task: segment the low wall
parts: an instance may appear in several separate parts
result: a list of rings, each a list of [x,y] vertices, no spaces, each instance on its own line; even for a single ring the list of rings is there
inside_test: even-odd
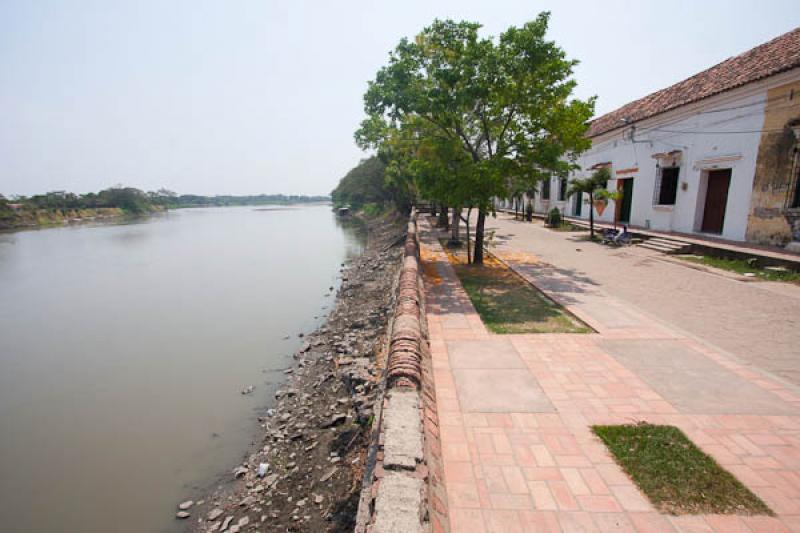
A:
[[[409,533],[429,531],[448,531],[438,422],[424,303],[424,292],[420,272],[419,243],[417,235],[416,212],[412,213],[409,221],[402,266],[396,291],[395,308],[388,338],[388,350],[381,408],[374,423],[373,446],[367,466],[358,513],[356,532]]]

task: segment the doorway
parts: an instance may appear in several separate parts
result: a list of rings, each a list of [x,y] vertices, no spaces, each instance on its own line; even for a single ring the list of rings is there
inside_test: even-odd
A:
[[[580,218],[582,212],[583,194],[579,192],[575,194],[575,202],[574,206],[573,215]]]
[[[623,197],[620,202],[616,202],[616,213],[618,222],[626,224],[630,223],[632,204],[633,184],[634,180],[631,178],[617,179],[617,190],[622,192]]]
[[[731,169],[708,171],[707,188],[701,230],[705,233],[721,234],[723,230],[727,200],[731,176]]]

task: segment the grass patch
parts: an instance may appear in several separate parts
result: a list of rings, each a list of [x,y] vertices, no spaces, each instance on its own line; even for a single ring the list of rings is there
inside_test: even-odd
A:
[[[581,226],[564,221],[558,226],[544,226],[554,231],[571,232],[588,232],[590,228]]]
[[[640,423],[633,425],[594,426],[592,430],[606,445],[620,465],[660,511],[675,514],[774,514],[762,501],[732,475],[717,464],[715,460],[700,450],[677,427]]]
[[[685,261],[721,269],[736,273],[742,275],[749,274],[753,274],[753,278],[770,281],[800,282],[800,273],[786,269],[771,269],[768,267],[761,268],[756,265],[756,258],[747,259],[731,259],[697,255],[678,255],[677,257]]]
[[[543,294],[504,264],[491,256],[485,256],[483,265],[467,265],[465,248],[452,250],[443,243],[455,271],[482,320],[490,331],[500,334],[545,333],[587,333],[593,330]]]

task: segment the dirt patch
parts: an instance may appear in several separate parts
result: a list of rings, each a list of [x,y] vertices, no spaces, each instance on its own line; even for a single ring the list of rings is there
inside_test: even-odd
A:
[[[305,344],[295,356],[296,364],[290,371],[288,381],[276,394],[276,405],[261,415],[262,437],[254,449],[214,493],[188,510],[189,531],[217,531],[353,531],[373,416],[374,404],[379,385],[387,325],[393,306],[393,288],[401,262],[405,219],[398,216],[387,216],[368,222],[367,250],[344,268],[335,308],[324,326],[308,336]]]

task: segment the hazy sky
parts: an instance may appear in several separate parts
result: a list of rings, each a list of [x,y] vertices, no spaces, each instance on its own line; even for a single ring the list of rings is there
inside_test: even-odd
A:
[[[542,10],[552,11],[550,36],[582,64],[576,70],[579,97],[598,95],[598,115],[682,79],[800,25],[797,0],[725,1],[616,1],[406,0],[389,2],[230,0],[0,0],[0,194],[31,194],[60,188],[82,193],[120,183],[150,190],[165,187],[184,193],[327,193],[364,154],[353,143],[352,134],[362,117],[362,96],[367,84],[400,38],[413,35],[437,17],[479,21],[491,36],[533,18]]]

